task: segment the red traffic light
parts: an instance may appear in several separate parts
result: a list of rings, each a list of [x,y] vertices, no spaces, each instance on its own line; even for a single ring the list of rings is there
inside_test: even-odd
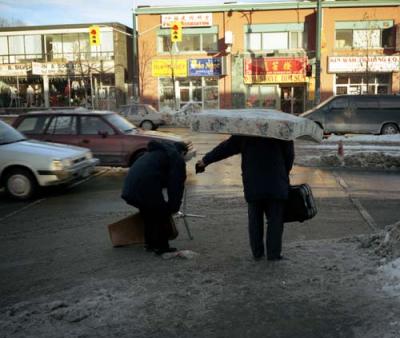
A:
[[[179,29],[179,26],[175,24],[176,25],[173,25],[172,29],[176,31]]]
[[[92,29],[90,32],[92,35],[96,35],[97,32],[96,29]]]

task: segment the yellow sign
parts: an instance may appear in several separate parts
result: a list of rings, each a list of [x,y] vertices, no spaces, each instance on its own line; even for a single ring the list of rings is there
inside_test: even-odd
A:
[[[171,41],[172,43],[177,42],[181,42],[182,40],[182,23],[178,21],[176,21],[171,24]]]
[[[304,74],[271,74],[269,75],[244,75],[244,82],[248,84],[255,83],[303,83],[307,82],[306,78]]]
[[[160,59],[158,60],[153,60],[152,63],[152,76],[157,77],[168,77],[172,76],[172,71],[173,69],[174,76],[185,77],[187,76],[187,61],[185,60],[174,60]]]
[[[96,45],[100,45],[101,44],[100,37],[100,30],[99,26],[90,26],[89,29],[89,37],[90,45],[92,46]]]

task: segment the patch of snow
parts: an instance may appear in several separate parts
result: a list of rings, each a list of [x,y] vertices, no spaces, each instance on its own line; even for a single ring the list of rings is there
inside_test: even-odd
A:
[[[383,143],[392,142],[400,142],[400,134],[380,135],[357,135],[353,134],[345,135],[336,135],[333,134],[323,141],[328,142],[337,142],[341,140],[341,141],[350,142],[365,142],[378,143],[385,142]]]

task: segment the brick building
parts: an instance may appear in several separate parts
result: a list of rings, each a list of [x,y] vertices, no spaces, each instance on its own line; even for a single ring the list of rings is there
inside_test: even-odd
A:
[[[137,48],[134,56],[138,69],[134,81],[138,86],[141,100],[153,104],[161,109],[178,108],[189,102],[196,102],[205,109],[214,108],[269,107],[299,114],[314,104],[315,92],[316,31],[317,11],[316,2],[298,2],[241,4],[229,3],[221,5],[165,7],[140,7],[135,10],[134,28],[137,35]],[[361,1],[322,1],[321,74],[321,100],[337,94],[369,93],[380,94],[400,93],[400,2],[396,0],[365,0]],[[171,22],[183,22],[182,42],[170,43]]]

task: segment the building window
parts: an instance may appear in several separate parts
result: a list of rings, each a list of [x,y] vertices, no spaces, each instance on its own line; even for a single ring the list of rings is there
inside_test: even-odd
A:
[[[247,47],[248,51],[257,51],[276,50],[299,49],[304,48],[303,41],[303,32],[265,32],[247,33]]]
[[[277,85],[248,85],[247,88],[246,107],[251,108],[278,108],[278,104],[279,96],[277,90]]]
[[[364,74],[337,74],[335,84],[335,95],[358,94],[390,94],[390,80],[391,74],[380,74],[372,73],[368,74],[362,73]]]
[[[394,46],[394,31],[393,27],[385,29],[342,29],[336,29],[335,48],[338,49],[351,49],[353,48],[358,49],[381,48],[390,48]]]
[[[219,109],[219,96],[218,77],[189,77],[187,78],[177,78],[175,82],[175,96],[174,94],[174,86],[171,78],[159,78],[159,106],[160,110],[175,110],[175,97],[177,105],[181,108],[190,104],[192,104],[197,107],[205,109]]]
[[[218,51],[218,37],[216,33],[207,33],[189,34],[184,32],[181,42],[177,42],[173,47],[175,52],[203,52]],[[171,41],[169,35],[159,35],[158,38],[158,52],[171,52]]]

